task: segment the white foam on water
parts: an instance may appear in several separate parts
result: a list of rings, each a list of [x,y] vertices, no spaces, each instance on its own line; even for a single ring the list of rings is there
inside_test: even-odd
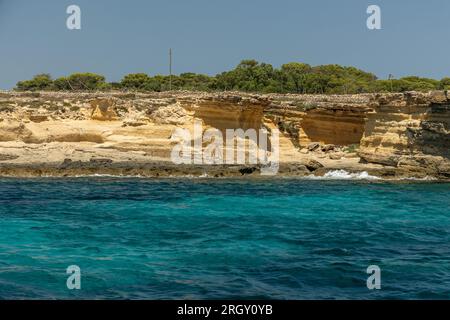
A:
[[[438,180],[437,178],[428,176],[424,176],[426,177],[419,178],[415,177],[411,177],[401,178],[400,180],[417,181],[433,181]]]
[[[64,178],[79,178],[96,177],[100,177],[117,178],[145,178],[144,176],[140,175],[121,175],[103,174],[87,174],[85,175],[78,175],[63,177]]]
[[[308,177],[312,179],[325,180],[381,180],[381,178],[376,176],[373,176],[369,174],[365,171],[353,173],[349,172],[345,170],[331,170],[324,174],[324,176],[316,176],[312,175]]]

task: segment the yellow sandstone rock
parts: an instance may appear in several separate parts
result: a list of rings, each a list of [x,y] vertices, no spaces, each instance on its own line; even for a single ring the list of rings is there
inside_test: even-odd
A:
[[[413,92],[390,94],[326,95],[265,94],[177,92],[165,93],[79,93],[47,92],[33,93],[3,92],[0,96],[0,156],[0,174],[57,175],[103,172],[144,174],[150,171],[155,175],[188,174],[208,170],[219,176],[241,174],[232,166],[218,168],[172,167],[170,163],[171,150],[176,143],[171,137],[176,128],[185,128],[193,132],[194,121],[200,121],[204,129],[215,128],[224,133],[228,129],[280,129],[280,173],[300,175],[312,172],[336,169],[363,170],[386,176],[435,176],[439,178],[449,178],[450,122],[450,99],[444,91],[435,91],[428,93]],[[101,163],[90,159],[111,159]],[[314,150],[307,147],[313,144],[318,146]],[[68,158],[63,167],[58,167]],[[242,172],[255,172],[251,169]]]

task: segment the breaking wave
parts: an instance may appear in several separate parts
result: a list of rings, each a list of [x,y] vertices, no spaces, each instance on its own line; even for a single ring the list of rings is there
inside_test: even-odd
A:
[[[375,176],[371,175],[367,172],[365,171],[353,173],[349,172],[345,170],[331,170],[324,174],[324,176],[310,176],[310,178],[315,179],[322,180],[320,179],[335,180],[379,180],[382,178]]]

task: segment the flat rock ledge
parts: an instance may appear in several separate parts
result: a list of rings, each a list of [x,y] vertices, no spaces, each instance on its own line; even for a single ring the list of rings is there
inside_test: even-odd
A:
[[[304,178],[321,177],[331,172],[344,170],[349,174],[356,174],[367,173],[369,177],[387,180],[394,180],[416,178],[416,179],[450,181],[450,177],[446,175],[438,176],[431,176],[424,172],[419,171],[413,172],[409,169],[384,166],[369,166],[361,164],[352,167],[332,166],[311,166],[311,162],[301,163],[296,162],[280,164],[278,172],[274,175],[261,175],[261,165],[179,165],[165,161],[143,162],[113,162],[108,159],[98,159],[87,161],[74,161],[67,159],[60,163],[33,163],[26,165],[22,163],[18,164],[8,163],[0,165],[0,177],[34,178],[39,177],[72,177],[95,176],[135,177],[156,178],[180,178],[184,177],[199,178],[252,178],[271,179],[291,177]]]

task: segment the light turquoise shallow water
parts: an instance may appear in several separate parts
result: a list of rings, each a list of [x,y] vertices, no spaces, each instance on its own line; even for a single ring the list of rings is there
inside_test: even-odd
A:
[[[410,299],[450,298],[450,183],[396,183],[353,181],[270,180],[175,180],[120,179],[108,178],[79,178],[75,179],[0,179],[0,298],[87,298],[134,299],[213,298],[336,299],[374,299],[387,298]],[[366,288],[366,267],[374,264],[381,268],[382,290],[371,291]],[[66,267],[77,264],[81,269],[81,290],[68,290],[66,286]]]

